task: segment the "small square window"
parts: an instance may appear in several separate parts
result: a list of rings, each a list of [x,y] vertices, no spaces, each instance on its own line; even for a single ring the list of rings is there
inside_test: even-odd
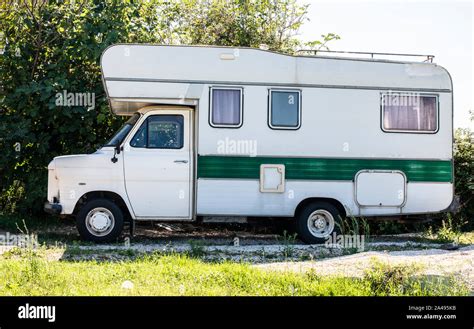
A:
[[[299,129],[301,122],[301,101],[300,97],[301,93],[299,90],[270,90],[269,119],[269,127],[276,129]]]
[[[405,94],[393,93],[382,95],[382,126],[384,131],[391,132],[407,132],[434,133],[438,130],[438,122],[437,118],[438,110],[438,99],[436,95]]]
[[[213,127],[240,127],[242,124],[242,88],[211,88],[210,113],[210,122]]]

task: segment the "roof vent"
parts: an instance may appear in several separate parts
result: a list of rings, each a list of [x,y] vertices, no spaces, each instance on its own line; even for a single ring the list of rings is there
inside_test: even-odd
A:
[[[220,54],[220,59],[223,60],[234,60],[235,58],[234,54],[227,53],[224,53]]]

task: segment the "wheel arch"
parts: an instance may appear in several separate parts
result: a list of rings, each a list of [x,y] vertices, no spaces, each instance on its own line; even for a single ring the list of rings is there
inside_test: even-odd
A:
[[[101,198],[110,200],[117,204],[122,211],[124,215],[124,220],[128,221],[133,218],[133,214],[132,209],[129,209],[129,207],[123,198],[118,193],[110,191],[91,191],[84,194],[77,201],[73,211],[73,215],[77,215],[81,207],[87,202],[91,200],[97,199],[101,199]]]
[[[305,199],[301,201],[295,209],[294,216],[297,216],[301,210],[305,208],[308,205],[315,202],[326,202],[336,207],[340,214],[343,218],[347,216],[347,214],[346,210],[344,206],[341,202],[336,199],[332,198],[318,197],[311,197]]]

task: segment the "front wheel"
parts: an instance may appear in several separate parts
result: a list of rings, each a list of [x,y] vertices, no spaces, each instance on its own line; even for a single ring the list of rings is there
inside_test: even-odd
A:
[[[308,205],[299,212],[296,217],[296,222],[297,232],[300,239],[309,244],[324,243],[331,234],[340,232],[339,224],[341,220],[341,215],[337,208],[331,204],[326,202],[315,202]]]
[[[76,217],[76,222],[77,228],[82,238],[89,241],[98,242],[108,242],[117,238],[122,233],[124,222],[124,218],[122,210],[113,202],[107,199],[95,199],[88,202],[81,208]]]

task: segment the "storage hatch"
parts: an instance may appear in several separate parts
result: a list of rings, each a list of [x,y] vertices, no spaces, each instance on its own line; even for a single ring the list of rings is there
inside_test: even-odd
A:
[[[355,181],[356,195],[356,200],[359,206],[376,207],[400,207],[404,205],[406,197],[406,177],[403,172],[399,171],[362,170],[357,173]]]

